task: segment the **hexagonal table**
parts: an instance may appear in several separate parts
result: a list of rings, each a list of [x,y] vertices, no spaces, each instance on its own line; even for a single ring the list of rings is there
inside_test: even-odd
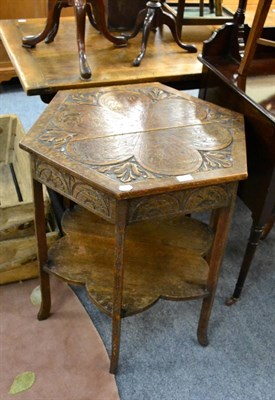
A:
[[[247,177],[243,119],[241,115],[195,98],[158,83],[152,83],[66,91],[59,92],[20,144],[31,155],[42,300],[38,318],[46,319],[50,312],[50,294],[49,273],[54,274],[68,282],[85,285],[91,300],[112,318],[112,347],[110,372],[115,373],[118,365],[121,319],[145,310],[161,298],[175,300],[203,299],[197,334],[199,343],[204,346],[208,344],[207,329],[234,203],[238,181]],[[76,204],[65,212],[62,223],[65,235],[47,251],[45,235],[42,183]],[[193,218],[196,213],[209,211],[209,223]]]

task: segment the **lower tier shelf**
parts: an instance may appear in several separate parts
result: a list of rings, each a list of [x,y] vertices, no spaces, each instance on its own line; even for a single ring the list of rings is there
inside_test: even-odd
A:
[[[205,297],[207,293],[206,286],[209,268],[204,256],[209,252],[212,243],[213,235],[208,226],[201,222],[188,217],[179,217],[172,219],[137,223],[127,227],[124,254],[124,274],[122,316],[129,316],[145,310],[156,302],[160,298],[175,300],[185,300],[194,298]],[[113,225],[95,216],[77,205],[73,210],[67,211],[63,217],[62,226],[66,235],[57,241],[49,250],[47,271],[52,273],[71,283],[84,284],[93,302],[107,314],[112,315],[114,250],[115,242],[115,229]]]

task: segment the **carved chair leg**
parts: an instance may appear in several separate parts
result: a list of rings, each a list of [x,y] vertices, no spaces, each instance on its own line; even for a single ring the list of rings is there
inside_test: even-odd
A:
[[[38,254],[38,259],[40,282],[40,287],[42,300],[40,309],[37,317],[39,320],[43,320],[47,318],[50,314],[51,303],[49,275],[43,269],[43,268],[47,261],[47,252],[46,231],[45,216],[42,184],[35,180],[33,180],[34,205],[35,211],[35,227],[37,240]]]
[[[85,0],[75,0],[75,4],[74,7],[76,23],[77,31],[77,41],[79,57],[80,72],[81,78],[85,79],[89,79],[92,74],[91,69],[88,63],[85,50],[85,28],[86,8],[86,4]]]
[[[36,46],[36,44],[40,42],[46,38],[54,28],[54,18],[55,10],[57,6],[57,3],[61,0],[48,0],[48,7],[47,20],[46,25],[43,31],[37,35],[27,36],[23,37],[22,42],[22,46],[24,47],[31,48]]]

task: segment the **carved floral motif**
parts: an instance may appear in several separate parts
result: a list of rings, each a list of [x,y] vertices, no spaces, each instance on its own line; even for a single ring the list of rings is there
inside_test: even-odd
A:
[[[199,212],[220,207],[224,207],[229,204],[231,197],[231,185],[214,185],[211,186],[187,190],[166,194],[162,194],[150,197],[146,197],[139,199],[135,199],[131,201],[129,211],[129,221],[134,222],[163,216],[176,215],[180,213],[187,214],[193,212]]]
[[[113,212],[115,205],[115,201],[106,194],[94,189],[91,185],[83,183],[73,176],[60,171],[53,166],[35,159],[33,167],[33,174],[34,178],[42,182],[47,186],[55,190],[61,194],[70,198],[94,213],[100,216],[102,216],[109,220],[113,220]]]
[[[102,89],[98,91],[83,90],[79,93],[70,93],[56,112],[46,128],[40,135],[38,140],[47,146],[62,152],[67,158],[88,166],[99,173],[106,175],[111,179],[124,183],[130,183],[134,181],[144,181],[148,179],[191,174],[195,172],[229,168],[233,166],[232,149],[232,141],[241,125],[241,121],[236,116],[236,121],[228,118],[229,112],[213,105],[155,87],[129,88],[129,90],[117,88],[113,90]]]

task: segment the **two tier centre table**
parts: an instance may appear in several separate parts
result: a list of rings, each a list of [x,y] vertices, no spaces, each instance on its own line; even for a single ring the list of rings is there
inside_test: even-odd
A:
[[[46,319],[50,314],[50,273],[70,283],[85,285],[91,300],[102,310],[112,317],[112,343],[110,372],[117,372],[120,342],[121,319],[140,312],[152,306],[158,299],[179,300],[203,299],[197,334],[199,343],[204,346],[208,344],[207,329],[239,180],[247,177],[243,119],[241,115],[190,96],[159,83],[150,83],[64,91],[58,93],[21,143],[21,147],[30,153],[34,191],[35,216],[42,301],[38,319]],[[48,251],[45,232],[42,183],[71,200],[73,205],[65,211],[62,222],[64,234]],[[207,224],[195,216],[202,211],[210,215]]]

